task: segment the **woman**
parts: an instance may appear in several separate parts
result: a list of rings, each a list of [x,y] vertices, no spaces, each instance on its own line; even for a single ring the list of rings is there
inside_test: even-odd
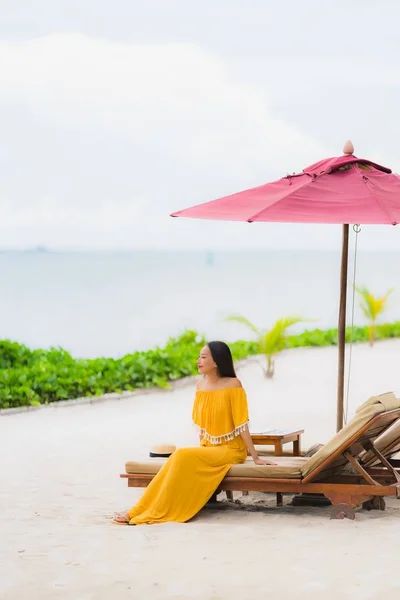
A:
[[[274,463],[260,459],[255,450],[248,428],[248,406],[245,392],[236,376],[230,349],[223,341],[212,341],[202,348],[197,364],[199,372],[204,376],[197,384],[192,416],[194,423],[199,427],[200,447],[178,448],[169,458],[148,486],[138,503],[125,513],[117,513],[114,518],[115,523],[135,525],[149,523],[178,522],[186,522],[198,513],[214,493],[232,465],[245,462],[248,450],[256,465],[273,465]]]

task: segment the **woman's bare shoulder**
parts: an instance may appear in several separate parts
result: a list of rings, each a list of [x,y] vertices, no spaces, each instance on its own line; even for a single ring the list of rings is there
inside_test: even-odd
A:
[[[228,377],[223,379],[223,385],[215,388],[215,392],[222,389],[226,389],[241,388],[242,384],[238,378],[232,378]],[[203,379],[196,381],[196,391],[207,391],[207,386]],[[212,389],[208,391],[213,391]]]
[[[242,385],[241,381],[237,378],[236,377],[234,378],[228,378],[226,379],[227,387],[230,388],[241,388],[242,386]]]

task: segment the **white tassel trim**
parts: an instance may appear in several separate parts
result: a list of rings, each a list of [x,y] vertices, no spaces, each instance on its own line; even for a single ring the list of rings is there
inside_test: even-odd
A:
[[[196,425],[198,428],[201,436],[208,441],[213,445],[218,445],[224,442],[233,440],[237,436],[244,432],[250,421],[246,421],[245,423],[237,427],[232,431],[226,434],[218,436],[212,436],[203,428],[201,428]]]

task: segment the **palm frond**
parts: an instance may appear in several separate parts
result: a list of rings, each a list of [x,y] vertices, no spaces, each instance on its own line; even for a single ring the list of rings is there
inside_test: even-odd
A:
[[[374,323],[379,315],[385,310],[387,302],[389,295],[393,292],[393,288],[389,289],[387,293],[381,298],[377,298],[365,287],[358,287],[354,287],[361,297],[360,306],[366,319]]]
[[[225,320],[231,322],[236,322],[241,324],[245,326],[254,332],[255,334],[260,335],[260,330],[251,322],[245,317],[240,315],[231,315],[225,318]]]
[[[266,377],[272,377],[274,373],[274,359],[275,355],[285,348],[288,328],[296,324],[308,320],[298,316],[289,316],[278,319],[270,330],[265,332],[264,330],[258,328],[250,321],[247,318],[240,315],[231,315],[225,318],[225,321],[235,322],[244,325],[256,334],[260,352],[265,355],[267,363],[267,368],[265,372]]]
[[[281,351],[284,347],[287,336],[286,333],[288,328],[304,320],[303,318],[295,316],[289,316],[277,320],[272,328],[263,335],[262,342],[262,351],[267,355],[274,355]]]

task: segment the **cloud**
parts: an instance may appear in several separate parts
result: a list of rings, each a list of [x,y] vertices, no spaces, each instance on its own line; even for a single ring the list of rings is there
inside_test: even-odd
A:
[[[120,227],[137,227],[130,239],[132,244],[169,242],[172,231],[176,233],[175,242],[179,244],[179,228],[170,224],[169,213],[186,205],[203,201],[298,170],[326,154],[318,143],[291,125],[275,118],[269,109],[269,96],[262,88],[237,80],[229,63],[193,44],[138,45],[117,43],[70,34],[57,34],[19,43],[0,43],[0,103],[14,122],[24,123],[23,144],[18,144],[5,160],[10,172],[3,195],[8,199],[1,227],[6,235],[7,221],[14,226],[14,241],[20,224],[40,230],[41,243],[46,236],[65,246],[65,225],[88,230],[84,243],[98,230],[117,233]],[[199,244],[206,226],[200,224],[192,234]],[[15,131],[12,127],[8,133],[11,150]],[[190,245],[191,240],[182,234],[181,243]],[[14,168],[22,156],[23,168]],[[150,216],[158,218],[157,226],[151,221]],[[219,231],[228,231],[229,227],[220,226]],[[30,181],[24,181],[24,168]]]

